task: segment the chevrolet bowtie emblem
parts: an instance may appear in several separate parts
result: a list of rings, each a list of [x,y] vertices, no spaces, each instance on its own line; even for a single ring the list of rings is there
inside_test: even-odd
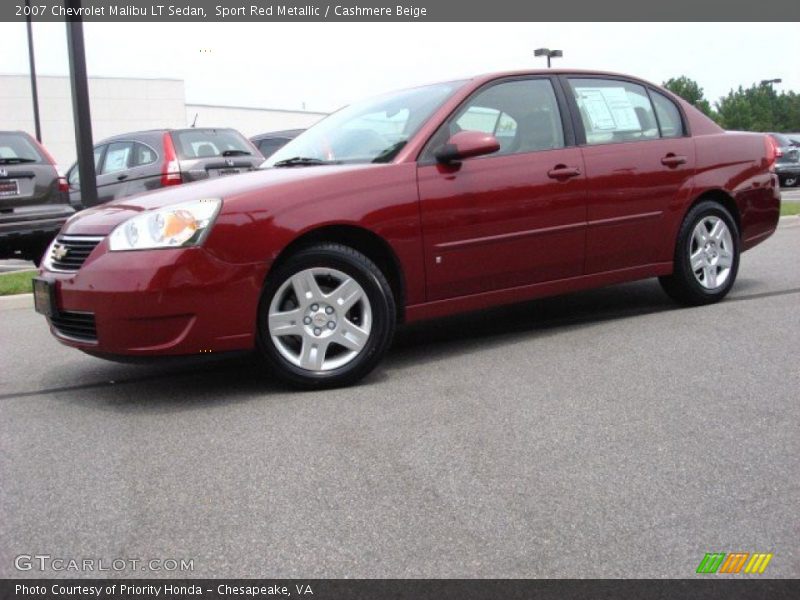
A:
[[[67,247],[57,243],[53,250],[53,257],[57,260],[61,260],[66,257],[69,251]]]

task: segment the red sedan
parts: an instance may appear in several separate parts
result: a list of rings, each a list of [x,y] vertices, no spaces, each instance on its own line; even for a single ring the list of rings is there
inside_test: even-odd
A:
[[[396,324],[626,281],[658,276],[667,294],[683,304],[698,305],[722,300],[734,283],[741,253],[767,238],[776,229],[780,204],[773,143],[763,134],[728,133],[672,93],[639,79],[615,74],[551,70],[495,74],[398,91],[349,106],[312,127],[271,156],[262,171],[184,185],[124,199],[81,212],[68,221],[52,245],[34,287],[37,310],[47,315],[53,334],[61,342],[98,356],[183,355],[257,349],[277,376],[302,387],[323,387],[354,382],[374,368],[389,346]]]

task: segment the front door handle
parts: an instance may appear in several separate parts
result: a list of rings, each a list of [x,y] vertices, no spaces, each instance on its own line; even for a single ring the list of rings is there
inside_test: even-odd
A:
[[[683,164],[687,163],[687,158],[684,156],[676,155],[673,153],[669,153],[661,159],[661,163],[666,166],[671,167],[676,167]]]
[[[578,176],[582,173],[578,167],[569,167],[562,164],[558,164],[552,169],[547,172],[548,177],[555,179],[566,179]]]
[[[117,181],[122,181],[128,178],[128,174],[121,174],[117,178],[116,177]]]

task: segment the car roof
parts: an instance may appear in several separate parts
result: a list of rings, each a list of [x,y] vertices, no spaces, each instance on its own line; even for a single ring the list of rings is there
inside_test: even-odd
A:
[[[142,130],[119,134],[105,138],[95,143],[97,145],[108,143],[121,140],[136,140],[136,138],[159,136],[165,133],[179,133],[191,131],[237,131],[230,127],[187,127],[185,128],[169,128]]]
[[[264,139],[273,138],[278,138],[295,137],[306,130],[302,128],[300,129],[290,129],[270,132],[262,133],[255,135],[251,137],[251,141],[259,141]]]

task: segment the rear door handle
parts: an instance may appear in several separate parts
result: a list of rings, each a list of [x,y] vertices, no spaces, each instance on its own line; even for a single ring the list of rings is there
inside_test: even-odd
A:
[[[562,164],[558,164],[552,169],[547,172],[548,177],[555,179],[566,179],[578,176],[581,174],[580,169],[576,167],[568,167]]]
[[[683,164],[687,163],[687,157],[683,156],[676,155],[671,152],[661,159],[661,163],[666,166],[671,167],[676,167]]]
[[[128,174],[122,174],[117,177],[117,181],[122,181],[128,178]]]

